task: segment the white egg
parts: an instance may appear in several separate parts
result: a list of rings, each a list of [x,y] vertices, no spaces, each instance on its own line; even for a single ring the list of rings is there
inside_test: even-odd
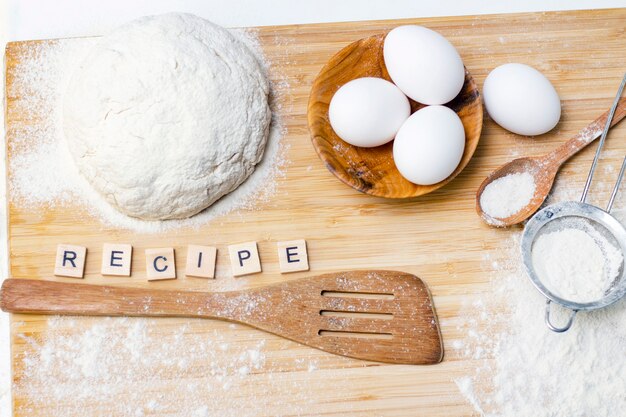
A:
[[[410,114],[410,104],[406,96],[392,83],[381,78],[365,77],[350,81],[337,90],[331,100],[329,108],[329,117],[332,128],[341,139],[355,146],[364,147],[374,147],[382,145],[392,140],[400,127]]]
[[[414,25],[398,26],[388,33],[384,42],[384,62],[392,80],[407,96],[416,101],[425,104],[434,105],[447,103],[456,97],[463,87],[465,76],[465,70],[460,56],[455,48],[448,40],[438,33],[424,27]]]
[[[512,63],[502,65],[492,70],[485,80],[483,88],[483,97],[486,109],[492,119],[502,127],[514,133],[529,136],[539,135],[547,132],[554,128],[560,119],[561,111],[560,99],[555,89],[548,79],[537,70],[524,64]]]
[[[423,185],[435,184],[447,178],[455,171],[461,160],[465,146],[465,134],[463,125],[457,114],[449,108],[442,106],[428,106],[416,112],[407,119],[398,132],[394,141],[393,152],[394,161],[402,176],[413,183]]]

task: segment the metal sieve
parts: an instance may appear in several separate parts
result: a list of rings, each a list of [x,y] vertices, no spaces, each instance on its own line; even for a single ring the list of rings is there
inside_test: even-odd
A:
[[[605,307],[616,302],[626,294],[626,228],[610,213],[626,170],[626,157],[625,157],[606,209],[602,209],[585,202],[600,155],[616,108],[626,82],[625,74],[612,107],[593,161],[580,201],[568,201],[547,206],[535,214],[526,224],[521,241],[521,252],[524,265],[531,282],[546,298],[545,322],[549,329],[556,332],[565,332],[570,328],[577,312],[583,310],[592,310]],[[533,264],[532,251],[537,238],[545,233],[572,227],[582,229],[586,231],[592,230],[600,235],[621,252],[623,257],[621,265],[614,280],[601,298],[590,302],[578,302],[562,298],[546,287]],[[558,327],[553,324],[550,317],[550,310],[552,301],[571,311],[565,326]]]

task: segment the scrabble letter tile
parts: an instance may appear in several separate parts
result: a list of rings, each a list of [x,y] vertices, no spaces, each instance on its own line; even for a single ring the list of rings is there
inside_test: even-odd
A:
[[[185,274],[188,276],[206,278],[215,278],[215,270],[217,250],[215,247],[193,245],[189,245],[187,251],[186,270]]]
[[[86,255],[86,248],[81,246],[59,244],[57,247],[54,275],[58,276],[78,278],[83,278]]]
[[[256,242],[248,242],[235,245],[229,245],[229,255],[231,263],[232,272],[235,277],[261,272],[262,270]]]
[[[132,253],[132,246],[128,244],[113,244],[105,243],[103,246],[101,272],[102,275],[122,276],[130,276]]]
[[[306,240],[295,240],[293,241],[277,242],[280,269],[281,273],[287,273],[301,271],[308,271],[309,267],[306,244]]]
[[[156,249],[145,249],[146,261],[146,272],[148,281],[175,279],[176,277],[174,249],[172,248],[158,248]]]

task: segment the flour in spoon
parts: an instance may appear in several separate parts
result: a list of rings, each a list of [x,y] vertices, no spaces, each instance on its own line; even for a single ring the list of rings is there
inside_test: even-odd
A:
[[[495,180],[486,186],[480,198],[480,205],[484,213],[494,219],[504,219],[517,213],[523,208],[529,204],[535,193],[536,186],[533,176],[527,172],[521,173],[509,174]]]

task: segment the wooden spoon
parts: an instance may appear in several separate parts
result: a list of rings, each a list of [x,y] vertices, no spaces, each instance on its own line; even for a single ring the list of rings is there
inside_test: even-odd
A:
[[[323,275],[295,280],[251,290],[212,293],[101,286],[26,279],[9,279],[4,282],[0,296],[0,307],[6,312],[44,314],[112,316],[191,317],[212,318],[242,323],[325,351],[354,358],[390,363],[413,364],[431,364],[441,362],[443,355],[443,346],[436,316],[428,288],[418,277],[406,273],[391,271],[351,271]]]
[[[400,174],[393,160],[393,142],[373,148],[356,147],[340,139],[335,133],[330,124],[328,113],[330,101],[337,90],[349,81],[362,77],[378,77],[391,81],[384,62],[383,51],[385,33],[358,40],[347,46],[334,55],[322,69],[314,81],[310,93],[307,116],[312,143],[318,155],[330,172],[347,185],[361,192],[374,196],[397,199],[412,198],[429,193],[442,187],[454,179],[468,164],[479,142],[483,119],[482,105],[478,88],[470,73],[466,70],[464,86],[456,98],[445,105],[455,111],[462,121],[465,132],[465,148],[461,161],[455,170],[449,177],[438,183],[430,185],[419,185],[411,183]],[[425,105],[410,100],[412,113],[420,109]]]
[[[609,111],[607,111],[568,141],[548,154],[541,156],[518,158],[500,167],[490,174],[482,183],[478,189],[476,196],[476,209],[478,214],[487,224],[498,227],[505,227],[520,223],[533,215],[542,205],[552,188],[557,172],[565,162],[596,139],[600,137],[607,121]],[[489,184],[498,179],[510,174],[525,173],[529,173],[534,177],[535,185],[535,193],[529,204],[516,213],[506,218],[494,218],[484,212],[481,206],[481,197],[485,189]],[[621,98],[618,104],[610,126],[614,126],[626,116],[626,98]]]

